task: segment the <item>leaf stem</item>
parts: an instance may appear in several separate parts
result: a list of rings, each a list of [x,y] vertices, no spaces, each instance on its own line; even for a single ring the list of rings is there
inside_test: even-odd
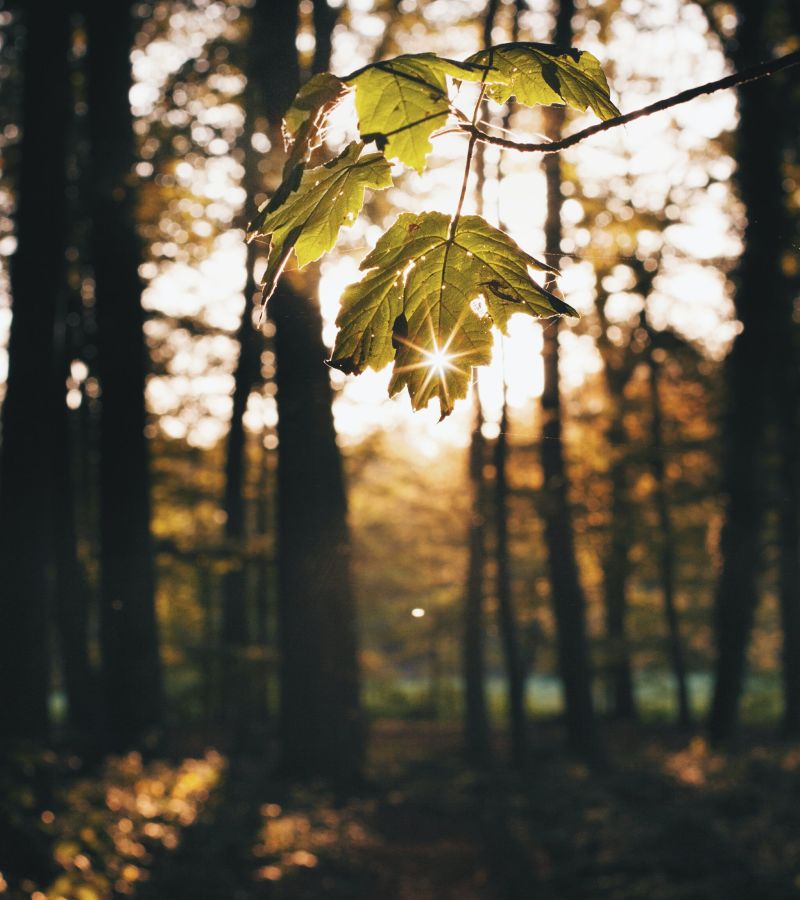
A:
[[[455,213],[451,221],[448,236],[448,242],[452,242],[460,217],[465,199],[468,182],[475,146],[478,140],[477,122],[486,87],[485,80],[481,80],[479,95],[473,113],[470,126],[472,130],[467,150],[464,173],[458,202]],[[491,68],[491,54],[489,64],[484,75],[484,79]]]
[[[458,126],[460,130],[470,135],[470,142],[476,140],[521,152],[555,153],[566,149],[594,135],[630,122],[690,101],[698,97],[757,80],[772,75],[781,70],[800,64],[800,50],[761,64],[753,66],[718,80],[695,87],[636,110],[598,123],[559,140],[543,142],[526,143],[487,134],[477,127],[475,122]]]

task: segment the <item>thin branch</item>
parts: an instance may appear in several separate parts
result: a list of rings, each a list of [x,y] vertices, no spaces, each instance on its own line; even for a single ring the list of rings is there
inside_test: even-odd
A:
[[[486,89],[485,79],[492,62],[486,69],[480,85],[480,92],[473,113],[470,127],[474,129],[471,133],[466,156],[464,173],[461,186],[460,194],[455,214],[450,224],[448,236],[448,242],[453,240],[465,200],[466,192],[473,155],[478,138],[476,123],[479,115]],[[449,242],[445,253],[449,251]]]
[[[556,153],[568,148],[594,135],[633,121],[687,102],[701,96],[710,94],[769,76],[781,70],[800,64],[800,51],[796,51],[771,61],[747,68],[724,78],[687,90],[634,111],[601,122],[559,140],[545,142],[525,143],[487,134],[474,125],[462,123],[458,128],[479,141],[522,152]]]

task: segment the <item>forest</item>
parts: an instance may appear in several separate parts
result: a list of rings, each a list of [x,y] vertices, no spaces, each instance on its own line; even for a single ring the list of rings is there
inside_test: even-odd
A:
[[[19,900],[781,900],[800,897],[800,4],[795,0],[131,0],[0,0],[0,899]]]

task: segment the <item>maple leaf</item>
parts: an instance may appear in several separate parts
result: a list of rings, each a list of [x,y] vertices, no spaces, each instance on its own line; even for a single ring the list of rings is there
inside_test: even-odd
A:
[[[248,241],[260,235],[270,238],[270,245],[263,287],[263,301],[267,301],[273,292],[289,258],[294,252],[299,268],[317,259],[335,245],[341,227],[352,224],[363,204],[365,188],[386,189],[392,184],[389,164],[381,153],[362,154],[363,143],[353,142],[337,157],[324,165],[306,170],[300,165],[296,166],[271,200],[264,204],[248,229]]]
[[[505,103],[512,95],[525,106],[565,104],[583,113],[589,107],[603,120],[619,116],[619,111],[610,99],[609,87],[599,62],[593,54],[573,48],[560,48],[553,45],[523,42],[499,45],[479,52],[469,58],[468,62],[492,66],[502,77],[493,76],[492,83],[487,85],[486,94],[498,103]]]
[[[446,76],[469,81],[490,80],[495,74],[489,66],[438,57],[431,53],[400,56],[370,65],[344,79],[356,89],[355,103],[359,121],[359,132],[365,143],[374,140],[389,159],[398,160],[421,173],[424,169],[426,156],[431,150],[430,135],[445,123],[451,111]]]
[[[425,408],[433,397],[438,397],[442,418],[451,413],[455,400],[466,395],[472,367],[490,363],[493,324],[505,332],[508,318],[517,311],[540,318],[560,314],[577,315],[570,306],[534,281],[529,270],[556,271],[523,251],[513,240],[478,216],[464,216],[456,222],[442,213],[428,212],[417,215],[402,213],[361,264],[366,276],[346,289],[337,323],[340,327],[330,364],[353,374],[369,367],[378,369],[395,360],[389,393],[396,394],[406,386],[415,409]]]

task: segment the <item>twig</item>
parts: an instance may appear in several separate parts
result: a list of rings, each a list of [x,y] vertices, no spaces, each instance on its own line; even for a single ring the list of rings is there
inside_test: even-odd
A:
[[[559,140],[544,142],[526,143],[487,134],[475,125],[462,123],[457,128],[476,140],[521,152],[530,152],[553,153],[562,151],[594,135],[684,103],[696,98],[760,79],[774,74],[781,70],[800,64],[800,51],[796,51],[771,61],[750,67],[721,79],[692,88],[639,109],[598,123]]]

